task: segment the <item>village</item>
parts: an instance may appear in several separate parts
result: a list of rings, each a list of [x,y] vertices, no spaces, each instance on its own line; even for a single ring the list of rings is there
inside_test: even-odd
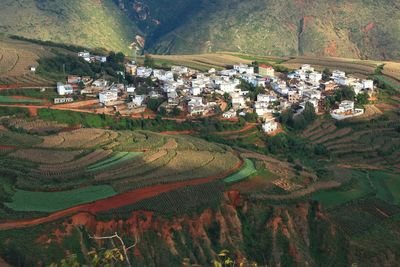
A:
[[[129,116],[135,118],[153,118],[157,116],[180,120],[208,117],[216,117],[222,120],[236,121],[241,118],[261,122],[263,131],[268,134],[273,134],[280,131],[281,127],[277,119],[278,115],[288,109],[292,109],[295,116],[301,114],[307,103],[311,103],[316,113],[321,114],[329,112],[334,119],[341,120],[363,114],[364,110],[360,108],[355,108],[355,101],[345,100],[327,111],[325,104],[325,98],[333,95],[336,90],[345,87],[352,88],[355,95],[364,94],[371,98],[374,94],[374,81],[367,79],[360,79],[346,75],[343,71],[335,70],[328,76],[309,65],[302,65],[299,69],[285,74],[276,72],[273,67],[264,64],[254,65],[237,64],[222,70],[211,69],[207,72],[202,72],[183,66],[173,66],[167,69],[152,68],[139,65],[134,60],[125,64],[125,72],[120,72],[121,77],[128,75],[134,78],[135,84],[111,83],[105,78],[94,80],[90,77],[68,76],[67,81],[57,83],[57,91],[60,97],[54,100],[56,104],[74,102],[72,95],[83,95],[87,98],[98,98],[98,102],[90,108],[95,112],[113,115]],[[97,61],[104,62],[104,57],[92,56],[86,51],[77,55],[87,61]]]

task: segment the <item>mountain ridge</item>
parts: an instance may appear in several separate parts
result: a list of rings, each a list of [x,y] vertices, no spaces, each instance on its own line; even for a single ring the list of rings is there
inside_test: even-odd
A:
[[[143,53],[174,54],[187,54],[225,51],[272,56],[325,56],[370,59],[400,59],[400,52],[397,44],[400,40],[400,2],[395,0],[375,2],[368,0],[343,1],[307,0],[257,0],[244,2],[237,0],[178,0],[173,2],[165,0],[92,0],[83,2],[75,1],[24,0],[14,1],[6,0],[0,3],[1,28],[3,33],[60,42],[74,43],[91,47],[99,46],[128,53],[130,44],[137,42]]]

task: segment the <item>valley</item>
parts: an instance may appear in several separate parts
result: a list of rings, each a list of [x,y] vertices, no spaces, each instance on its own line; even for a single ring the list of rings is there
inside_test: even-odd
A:
[[[97,255],[122,251],[120,246],[106,240],[94,240],[94,236],[106,236],[117,233],[128,246],[135,244],[127,253],[131,266],[210,266],[227,256],[243,266],[394,266],[399,262],[400,176],[400,82],[398,72],[399,63],[394,61],[302,56],[274,56],[232,52],[178,55],[148,55],[135,58],[110,51],[2,36],[0,45],[0,257],[13,266],[58,266],[88,263]],[[109,260],[116,266],[126,265],[124,258]],[[145,7],[140,18],[144,24],[148,16]],[[127,1],[119,1],[119,8],[127,8]],[[361,115],[353,116],[356,110],[363,110]]]

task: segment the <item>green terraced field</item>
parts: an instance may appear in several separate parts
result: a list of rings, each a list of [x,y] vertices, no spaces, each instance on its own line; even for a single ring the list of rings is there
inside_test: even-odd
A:
[[[372,181],[376,188],[378,197],[390,203],[398,205],[400,204],[400,174],[391,173],[387,172],[379,171],[371,171],[369,174]]]
[[[141,152],[117,152],[111,157],[95,164],[88,167],[89,172],[90,171],[96,171],[103,170],[105,169],[129,160],[134,158],[142,154]]]
[[[65,209],[82,204],[87,203],[106,198],[116,195],[116,193],[112,187],[107,185],[102,185],[100,186],[91,186],[74,190],[55,192],[36,192],[20,190],[17,190],[12,199],[12,203],[4,203],[7,207],[16,211],[23,211],[27,212],[31,211],[48,212],[53,212]]]
[[[45,101],[38,99],[25,99],[15,98],[4,96],[0,96],[0,103],[4,103],[21,104],[37,104],[42,103]]]
[[[361,171],[357,171],[353,170],[352,173],[352,181],[349,185],[345,185],[344,187],[332,190],[326,191],[319,191],[313,194],[312,195],[312,199],[317,201],[321,203],[324,209],[329,209],[348,202],[365,196],[366,195],[373,192],[373,188],[371,186],[365,173]]]
[[[253,162],[249,159],[245,159],[245,165],[241,170],[236,173],[231,175],[224,179],[224,182],[227,183],[231,183],[240,181],[247,178],[248,177],[257,172]]]

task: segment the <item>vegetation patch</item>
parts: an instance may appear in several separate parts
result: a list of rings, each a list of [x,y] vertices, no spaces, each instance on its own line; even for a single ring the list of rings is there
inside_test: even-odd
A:
[[[248,159],[246,159],[244,160],[245,164],[244,167],[239,171],[236,173],[231,175],[224,179],[224,182],[227,183],[232,183],[240,181],[247,178],[253,174],[257,172],[257,171],[252,160]]]
[[[89,171],[97,171],[102,170],[127,161],[136,157],[142,154],[141,152],[117,152],[111,157],[90,166],[88,168]]]
[[[351,180],[340,188],[327,191],[319,191],[312,194],[312,199],[317,201],[321,203],[324,209],[329,209],[337,206],[365,196],[374,192],[372,187],[365,172],[361,171],[353,170],[351,172]]]
[[[22,98],[15,98],[7,96],[0,96],[0,103],[20,104],[36,104],[43,103],[44,101],[40,99],[36,99]]]
[[[112,187],[107,185],[102,185],[100,186],[91,186],[73,190],[57,192],[37,192],[18,190],[16,192],[12,198],[12,202],[4,204],[15,211],[28,211],[53,212],[65,209],[82,204],[110,197],[116,195],[116,193]]]

